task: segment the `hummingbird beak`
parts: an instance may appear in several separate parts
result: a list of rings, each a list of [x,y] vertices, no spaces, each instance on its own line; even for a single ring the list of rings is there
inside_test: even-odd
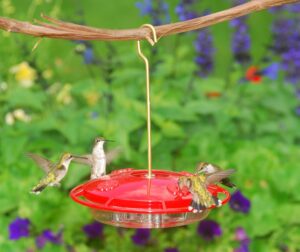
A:
[[[80,156],[72,155],[71,154],[71,158],[85,159],[89,159],[88,158]]]
[[[116,141],[112,140],[105,139],[105,142],[114,142]]]

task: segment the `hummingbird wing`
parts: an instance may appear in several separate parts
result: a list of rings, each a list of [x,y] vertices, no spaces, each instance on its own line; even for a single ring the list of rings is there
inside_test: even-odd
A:
[[[76,157],[73,157],[73,161],[74,161],[78,163],[87,165],[91,166],[93,165],[93,161],[92,154],[88,154],[80,156]],[[121,148],[119,147],[109,151],[106,155],[106,163],[108,164],[110,163],[119,156],[121,152]]]
[[[122,152],[121,147],[118,147],[110,151],[106,154],[106,161],[108,165],[110,163],[119,156],[121,152]]]
[[[50,171],[54,164],[49,160],[39,155],[32,153],[27,153],[26,155],[31,158],[31,159],[35,161],[35,163],[47,173]]]
[[[92,154],[87,154],[85,155],[73,157],[73,161],[81,164],[92,166],[93,162],[92,158]]]
[[[211,184],[216,183],[228,177],[233,173],[236,171],[233,169],[229,169],[227,170],[217,171],[217,172],[210,174],[207,176],[206,183],[207,185]]]

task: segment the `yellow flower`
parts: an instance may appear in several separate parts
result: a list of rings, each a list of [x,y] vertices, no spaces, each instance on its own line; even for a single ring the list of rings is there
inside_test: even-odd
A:
[[[84,97],[88,105],[92,106],[97,104],[99,100],[100,96],[100,94],[98,92],[94,91],[90,91],[85,93],[84,92]]]
[[[31,68],[27,62],[23,62],[11,68],[10,71],[12,73],[15,75],[15,79],[18,81],[21,86],[28,88],[32,86],[34,81],[36,78],[36,71],[32,68]]]
[[[72,99],[71,92],[70,94],[71,89],[71,85],[69,84],[65,84],[62,89],[61,89],[57,95],[56,99],[57,101],[58,102],[66,105],[71,103]]]

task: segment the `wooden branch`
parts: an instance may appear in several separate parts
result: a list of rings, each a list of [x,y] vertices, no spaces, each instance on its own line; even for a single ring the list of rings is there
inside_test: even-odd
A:
[[[42,15],[43,18],[51,23],[45,23],[37,20],[37,25],[3,17],[0,17],[0,29],[1,29],[11,32],[21,33],[37,37],[44,37],[60,39],[75,40],[104,40],[108,41],[119,40],[141,40],[146,39],[151,42],[151,30],[145,27],[143,28],[118,30],[95,28],[61,21]],[[229,9],[205,16],[185,21],[158,26],[154,27],[159,38],[165,36],[195,30],[214,25],[215,24],[226,21],[255,12],[270,8],[276,6],[292,3],[300,2],[300,0],[250,0],[249,2]]]

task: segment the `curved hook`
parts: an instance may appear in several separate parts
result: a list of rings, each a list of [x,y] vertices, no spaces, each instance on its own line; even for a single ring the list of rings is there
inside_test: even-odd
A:
[[[152,147],[151,140],[151,116],[150,95],[150,76],[149,63],[147,57],[142,53],[141,48],[140,42],[138,39],[137,44],[137,48],[139,56],[142,58],[145,63],[146,77],[146,86],[147,106],[147,129],[148,149],[148,179],[151,179],[152,175],[151,170],[152,172],[152,154],[151,145]],[[157,42],[157,35],[154,27],[150,24],[145,24],[141,27],[146,27],[150,28],[152,32],[153,38],[154,39],[147,37],[146,38],[152,46],[156,44]]]

